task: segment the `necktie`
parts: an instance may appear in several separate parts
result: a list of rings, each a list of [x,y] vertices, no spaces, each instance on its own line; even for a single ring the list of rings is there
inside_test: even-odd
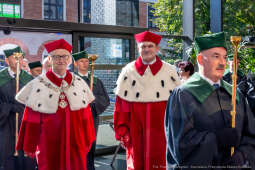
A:
[[[219,88],[219,84],[213,84],[214,88],[217,89]]]

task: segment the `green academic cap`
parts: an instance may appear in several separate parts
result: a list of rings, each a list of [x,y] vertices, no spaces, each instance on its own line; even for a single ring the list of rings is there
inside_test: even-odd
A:
[[[196,37],[195,40],[195,49],[196,55],[200,53],[201,51],[216,47],[223,47],[227,50],[226,44],[225,41],[225,36],[224,32],[219,32],[221,33],[207,34],[205,35],[200,37]]]
[[[72,54],[73,57],[75,61],[76,61],[82,58],[88,58],[88,55],[86,51],[82,51],[77,53]]]
[[[23,58],[25,54],[24,52],[23,52],[19,46],[11,49],[5,50],[3,50],[3,51],[5,55],[6,58],[7,56],[7,58],[11,56],[15,53],[23,53]]]
[[[42,65],[40,61],[34,61],[36,62],[32,62],[28,64],[30,69],[32,69],[38,67],[42,67]]]

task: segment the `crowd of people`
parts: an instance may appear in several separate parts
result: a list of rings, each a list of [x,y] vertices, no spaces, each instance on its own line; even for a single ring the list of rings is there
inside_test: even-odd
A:
[[[146,31],[134,36],[139,54],[137,59],[127,64],[122,70],[117,80],[115,89],[116,99],[114,110],[114,125],[115,137],[126,151],[127,170],[215,169],[255,169],[255,81],[248,80],[244,74],[238,72],[237,88],[235,101],[236,114],[233,128],[231,111],[233,106],[232,95],[232,68],[231,57],[228,57],[224,32],[217,33],[196,37],[194,42],[198,68],[197,72],[191,61],[181,61],[176,67],[162,60],[157,56],[162,36]],[[89,72],[89,62],[87,51],[72,53],[72,46],[63,39],[48,42],[44,45],[49,54],[42,63],[38,61],[28,63],[20,47],[4,50],[8,67],[0,70],[0,170],[95,170],[94,158],[99,121],[99,115],[103,113],[110,104],[109,97],[102,81]],[[75,72],[68,71],[68,67],[74,59]],[[228,64],[230,69],[225,70]],[[17,57],[18,53],[23,55]]]

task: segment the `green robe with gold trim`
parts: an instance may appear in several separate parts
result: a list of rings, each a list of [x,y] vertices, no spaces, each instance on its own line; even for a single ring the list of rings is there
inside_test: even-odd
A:
[[[10,76],[7,68],[0,70],[0,170],[21,170],[29,169],[33,170],[35,167],[35,162],[27,161],[23,161],[25,160],[21,152],[18,159],[19,160],[14,162],[13,156],[15,149],[15,125],[16,113],[19,113],[19,125],[23,116],[24,106],[15,100],[16,90],[16,79]],[[27,83],[32,80],[32,76],[25,71],[21,70],[20,75],[19,87],[20,89]],[[15,164],[18,162],[21,164]]]
[[[218,147],[216,133],[221,131],[222,129],[231,127],[231,121],[230,110],[232,109],[231,102],[232,89],[231,85],[222,80],[221,83],[220,88],[216,89],[205,80],[197,73],[196,73],[181,86],[175,89],[169,98],[167,107],[165,121],[165,131],[167,142],[167,165],[168,169],[175,169],[181,166],[185,166],[185,169],[196,169],[196,167],[207,169],[213,169],[213,166],[220,166],[223,168],[228,165],[230,166],[233,161],[230,155],[230,147]],[[238,136],[237,145],[235,149],[235,154],[242,157],[242,165],[246,165],[251,166],[254,170],[255,166],[255,118],[251,112],[246,100],[238,90],[236,109],[236,128]]]

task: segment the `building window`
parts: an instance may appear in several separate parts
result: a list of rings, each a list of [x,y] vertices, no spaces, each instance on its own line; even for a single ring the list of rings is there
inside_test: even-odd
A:
[[[148,28],[156,28],[156,26],[154,22],[154,21],[156,17],[154,16],[154,12],[155,10],[152,6],[152,4],[148,4],[148,23],[147,21],[148,25]]]
[[[0,17],[18,18],[20,18],[20,5],[18,4],[14,4],[0,3]]]
[[[116,0],[116,23],[117,25],[130,26],[138,26],[139,10],[139,0]]]
[[[44,0],[44,19],[49,20],[63,20],[63,8],[64,10],[63,5],[64,7],[63,3],[63,0]]]
[[[83,22],[86,23],[90,23],[91,21],[91,0],[83,0]]]
[[[129,38],[120,38],[116,36],[112,35],[112,37],[88,37],[80,36],[79,41],[79,50],[81,51],[86,50],[90,54],[96,54],[100,57],[95,61],[95,65],[103,69],[95,70],[94,75],[98,77],[103,83],[110,98],[110,105],[101,116],[112,115],[115,103],[116,96],[113,90],[116,86],[116,82],[123,66],[130,62],[131,55],[131,42]]]

